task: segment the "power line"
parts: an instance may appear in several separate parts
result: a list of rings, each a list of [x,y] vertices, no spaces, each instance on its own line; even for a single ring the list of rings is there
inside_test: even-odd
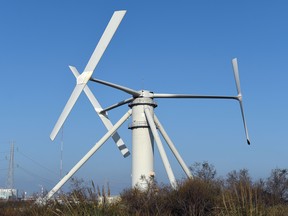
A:
[[[31,161],[35,164],[39,166],[44,169],[45,169],[51,173],[52,173],[57,176],[59,175],[54,171],[53,171],[50,169],[41,164],[35,160],[33,159],[29,156],[18,149],[17,148],[17,152],[18,152],[23,156],[30,160]]]
[[[2,151],[0,155],[0,161],[8,160],[9,162],[9,168],[0,168],[1,173],[8,170],[7,187],[11,187],[12,184],[13,186],[14,175],[13,177],[14,171],[14,142],[11,143],[10,155],[10,159],[8,159],[8,155],[9,151]],[[41,181],[50,185],[51,184],[55,184],[55,182],[47,178],[41,176],[17,164],[16,167],[27,175],[32,176],[35,178],[39,179]],[[24,157],[29,160],[35,165],[36,165],[42,168],[42,170],[50,171],[48,172],[51,173],[56,176],[59,176],[59,174],[43,165],[28,155],[17,148],[16,149],[16,153],[18,153],[23,157]],[[13,163],[11,161],[12,159]],[[12,154],[13,151],[13,156]]]
[[[31,175],[29,176],[33,176],[40,179],[44,182],[51,184],[55,184],[55,182],[51,180],[40,176],[26,169],[18,164],[17,163],[17,168],[18,168],[25,172],[25,173]]]

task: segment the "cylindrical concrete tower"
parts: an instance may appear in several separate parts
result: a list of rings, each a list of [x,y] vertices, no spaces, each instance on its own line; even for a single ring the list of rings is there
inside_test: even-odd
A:
[[[144,111],[145,106],[150,106],[150,110],[153,117],[154,113],[154,108],[157,106],[153,99],[149,97],[145,97],[145,93],[149,96],[149,92],[143,92],[144,97],[137,98],[129,105],[132,109],[132,123],[129,127],[132,131],[132,187],[138,186],[142,189],[146,189],[148,185],[148,181],[154,178],[154,159],[153,161],[154,155],[154,139],[152,133],[148,124],[146,118]],[[147,139],[148,136],[151,139]]]

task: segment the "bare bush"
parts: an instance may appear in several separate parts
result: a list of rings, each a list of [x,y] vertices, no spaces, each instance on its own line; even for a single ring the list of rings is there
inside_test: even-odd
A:
[[[276,168],[271,171],[271,175],[268,178],[266,183],[267,187],[267,192],[271,193],[273,195],[274,201],[275,202],[284,201],[288,201],[288,169],[282,169]]]
[[[192,174],[194,177],[199,178],[205,181],[210,181],[215,179],[216,177],[216,173],[217,173],[215,168],[214,165],[210,164],[206,161],[205,161],[201,163],[200,162],[196,162],[191,166],[188,168],[191,170]]]
[[[207,162],[197,163],[191,166],[195,179],[189,179],[178,182],[178,188],[174,189],[169,185],[160,185],[155,181],[147,180],[148,190],[136,188],[124,190],[121,194],[120,199],[113,203],[109,202],[110,191],[109,184],[105,187],[95,186],[93,180],[90,185],[79,179],[72,179],[69,193],[64,193],[53,202],[49,202],[45,205],[35,205],[31,202],[24,201],[10,202],[12,201],[0,202],[0,216],[12,215],[19,216],[30,215],[34,216],[39,215],[48,216],[55,215],[59,216],[82,215],[115,215],[119,216],[123,215],[142,215],[199,216],[243,216],[241,215],[254,216],[262,215],[265,216],[286,216],[288,211],[287,198],[287,184],[288,174],[286,169],[274,169],[266,180],[261,179],[255,182],[253,182],[247,169],[229,172],[221,181],[215,177],[216,173],[215,167]]]

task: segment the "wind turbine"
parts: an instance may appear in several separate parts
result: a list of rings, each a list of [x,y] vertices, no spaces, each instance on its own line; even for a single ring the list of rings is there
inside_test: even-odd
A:
[[[53,141],[83,90],[106,127],[108,131],[95,145],[70,171],[67,175],[63,177],[47,195],[44,199],[47,200],[53,196],[72,176],[104,143],[108,139],[112,137],[125,158],[130,154],[127,148],[117,132],[117,130],[132,114],[132,121],[128,128],[132,130],[132,187],[138,186],[144,190],[148,187],[148,182],[153,180],[154,174],[154,140],[156,143],[163,163],[172,187],[177,189],[177,183],[162,143],[158,130],[166,142],[188,178],[193,178],[191,173],[162,125],[154,112],[157,105],[154,99],[159,98],[208,99],[220,99],[237,100],[240,105],[247,143],[250,144],[247,128],[244,115],[237,60],[236,58],[232,60],[233,68],[238,95],[234,96],[203,95],[183,94],[170,94],[156,93],[146,90],[137,91],[133,89],[91,77],[104,52],[125,15],[126,11],[115,11],[105,30],[83,72],[80,74],[75,67],[69,66],[75,77],[77,82],[76,86],[73,91],[50,136]],[[131,97],[103,109],[87,85],[88,81],[94,82],[114,88],[127,93]],[[107,112],[128,103],[130,108],[118,122],[114,126],[109,119]]]

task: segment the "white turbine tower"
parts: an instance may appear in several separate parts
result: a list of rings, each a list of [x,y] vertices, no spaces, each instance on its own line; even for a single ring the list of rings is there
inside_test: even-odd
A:
[[[197,95],[187,94],[166,94],[154,93],[150,91],[144,90],[137,91],[126,87],[94,78],[91,77],[105,50],[117,29],[124,16],[127,11],[116,11],[113,15],[83,72],[80,75],[75,67],[70,66],[70,68],[76,78],[77,82],[76,86],[70,97],[53,130],[50,136],[51,140],[55,138],[70,112],[79,96],[83,90],[87,96],[106,127],[108,131],[94,146],[47,195],[44,199],[46,200],[52,197],[54,193],[60,189],[68,180],[104,143],[111,135],[124,157],[126,157],[130,154],[127,148],[117,132],[117,130],[132,114],[132,121],[129,127],[132,131],[132,187],[138,186],[143,189],[147,189],[147,181],[153,179],[154,175],[154,139],[156,143],[170,182],[173,188],[177,188],[177,183],[163,146],[157,129],[158,129],[182,168],[186,174],[188,178],[192,178],[192,175],[166,132],[153,111],[157,106],[154,100],[156,98],[182,98],[191,99],[195,98],[200,99],[230,99],[239,101],[248,145],[250,143],[244,115],[238,70],[237,59],[232,60],[238,96]],[[107,108],[103,109],[94,96],[87,85],[88,81],[92,81],[98,83],[123,91],[131,95],[128,99],[121,101]],[[107,115],[108,111],[128,103],[130,108],[126,114],[113,126]]]

